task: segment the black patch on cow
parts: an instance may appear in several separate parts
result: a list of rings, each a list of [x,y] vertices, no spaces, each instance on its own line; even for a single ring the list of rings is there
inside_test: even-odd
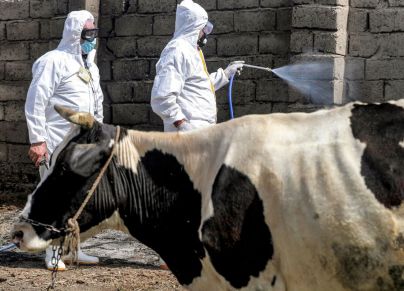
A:
[[[404,290],[404,265],[397,265],[389,268],[389,274],[393,282],[395,289],[393,290]]]
[[[334,254],[338,261],[337,273],[336,275],[345,287],[350,290],[356,290],[356,288],[377,278],[375,276],[383,265],[379,254],[380,248],[375,248],[375,249],[353,245],[343,245],[333,242],[332,247]]]
[[[114,174],[118,178],[114,184],[118,196],[122,196],[118,205],[120,214],[132,235],[140,241],[153,249],[162,257],[181,284],[191,284],[194,278],[201,275],[202,266],[201,261],[206,255],[198,235],[198,231],[201,221],[201,195],[195,188],[184,168],[175,157],[169,154],[164,154],[156,149],[146,153],[138,164],[136,175],[132,170],[119,166]]]
[[[271,282],[271,286],[274,287],[276,283],[277,277],[278,276],[273,276],[273,278]]]
[[[399,207],[404,199],[404,148],[398,144],[404,140],[404,108],[387,103],[378,105],[374,104],[364,105],[355,105],[352,111],[351,122],[352,130],[354,137],[366,144],[366,148],[362,157],[361,166],[361,173],[364,177],[367,186],[374,194],[378,201],[388,208]]]
[[[212,199],[214,211],[214,216],[205,222],[202,229],[202,233],[203,243],[208,252],[214,267],[234,288],[241,288],[247,286],[251,276],[258,277],[259,273],[264,270],[268,262],[272,257],[274,253],[271,233],[265,221],[263,205],[262,201],[259,197],[256,189],[248,177],[233,168],[223,165],[220,170],[215,180],[212,191]]]

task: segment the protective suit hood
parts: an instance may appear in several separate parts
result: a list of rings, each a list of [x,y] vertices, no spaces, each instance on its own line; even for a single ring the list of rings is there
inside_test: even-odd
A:
[[[63,36],[61,41],[59,44],[57,49],[73,54],[81,54],[81,47],[80,45],[81,33],[85,24],[88,19],[94,21],[93,15],[89,12],[85,10],[81,10],[79,11],[73,11],[69,13],[67,17],[64,25]]]
[[[204,28],[208,21],[208,14],[199,4],[195,3],[191,0],[184,0],[177,6],[175,28],[174,39],[182,38],[187,40],[192,46],[196,46],[199,36],[200,31]]]

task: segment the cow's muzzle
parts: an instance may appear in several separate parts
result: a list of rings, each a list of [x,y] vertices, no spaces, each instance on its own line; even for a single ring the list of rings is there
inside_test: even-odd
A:
[[[13,234],[12,235],[12,239],[15,244],[19,245],[20,241],[22,240],[24,236],[24,232],[20,230],[16,231],[15,230]]]

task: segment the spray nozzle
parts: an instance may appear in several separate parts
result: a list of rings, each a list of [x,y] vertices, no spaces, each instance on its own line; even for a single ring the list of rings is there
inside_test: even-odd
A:
[[[244,64],[243,67],[255,69],[262,70],[264,70],[268,72],[272,72],[272,69],[268,67],[256,66],[254,65]]]

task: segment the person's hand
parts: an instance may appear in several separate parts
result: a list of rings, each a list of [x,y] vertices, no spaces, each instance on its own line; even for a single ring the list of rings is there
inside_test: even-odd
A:
[[[233,75],[237,74],[236,73],[240,75],[242,69],[245,62],[243,61],[234,61],[233,63],[232,61],[224,71],[225,74],[228,79],[230,79]]]
[[[46,142],[41,142],[37,143],[31,144],[28,154],[30,159],[32,160],[35,165],[35,167],[39,167],[40,163],[45,156],[46,161],[47,159],[48,161],[48,154],[47,149]]]
[[[190,131],[194,129],[190,123],[189,121],[184,121],[186,122],[181,123],[177,128],[179,132],[183,132]]]

